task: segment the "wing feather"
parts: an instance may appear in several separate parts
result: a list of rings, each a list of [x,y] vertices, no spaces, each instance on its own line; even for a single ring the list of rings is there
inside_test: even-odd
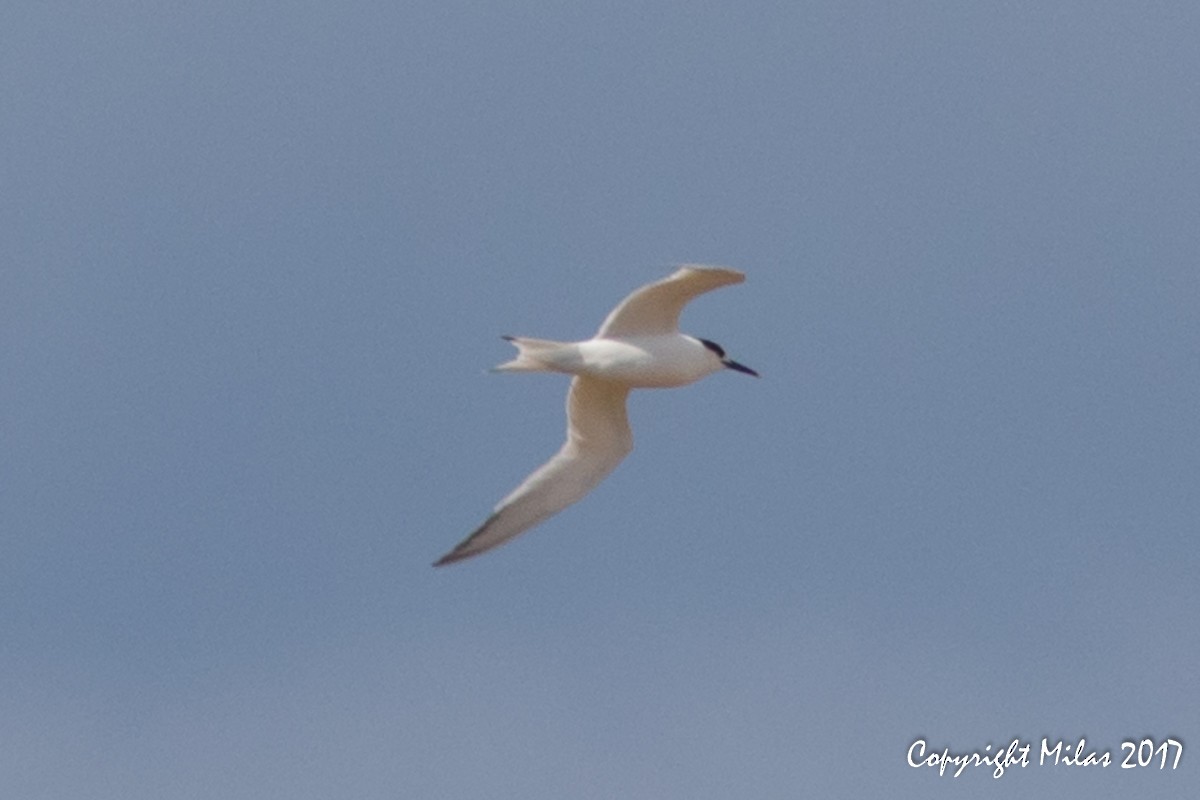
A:
[[[624,299],[607,317],[597,333],[597,337],[623,337],[677,333],[679,316],[684,306],[696,296],[724,286],[743,282],[746,278],[742,272],[730,269],[685,265],[667,278],[640,288]]]
[[[627,420],[626,401],[630,387],[577,375],[572,381],[567,400],[567,440],[555,455],[531,474],[495,507],[493,512],[478,529],[434,564],[440,566],[478,555],[511,539],[581,499],[606,477],[632,449],[632,434]]]

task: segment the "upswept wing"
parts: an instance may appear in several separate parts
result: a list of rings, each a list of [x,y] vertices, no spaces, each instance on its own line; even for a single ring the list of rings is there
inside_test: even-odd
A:
[[[440,566],[483,553],[513,538],[581,499],[607,476],[632,449],[632,435],[626,414],[626,402],[629,386],[578,376],[572,380],[567,401],[567,439],[559,451],[498,504],[489,518],[472,534],[434,564]]]
[[[685,265],[665,279],[638,289],[623,300],[606,318],[596,336],[609,338],[677,333],[679,316],[683,307],[696,296],[724,286],[743,282],[746,276],[738,270]]]

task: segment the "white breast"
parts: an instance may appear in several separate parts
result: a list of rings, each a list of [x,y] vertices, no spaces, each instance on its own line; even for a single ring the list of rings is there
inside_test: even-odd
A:
[[[638,388],[665,388],[686,385],[721,369],[720,360],[697,340],[680,334],[624,338],[618,339],[598,338],[579,343],[579,355],[582,360],[580,373]]]

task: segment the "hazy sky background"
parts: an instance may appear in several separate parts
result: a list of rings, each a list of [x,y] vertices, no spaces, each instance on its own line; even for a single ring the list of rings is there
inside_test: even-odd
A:
[[[1200,706],[1200,6],[1193,2],[685,2],[596,4],[448,2],[218,3],[13,2],[0,13],[0,795],[13,798],[687,798],[1177,798],[1197,795]],[[564,377],[486,374],[512,353],[499,334],[585,338],[623,295],[688,260],[737,266],[749,280],[694,302],[683,328],[719,342],[764,378],[722,373],[687,389],[632,396],[636,452],[588,499],[495,553],[448,569],[430,567],[562,440]],[[970,769],[958,779],[905,765],[913,740],[962,753],[1045,736],[1113,753],[1109,768]],[[1179,770],[1120,769],[1123,739],[1183,740]]]

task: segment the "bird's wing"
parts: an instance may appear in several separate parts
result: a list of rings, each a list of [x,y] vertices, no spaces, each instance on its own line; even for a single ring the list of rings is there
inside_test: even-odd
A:
[[[622,337],[667,334],[677,332],[679,315],[684,305],[698,295],[724,286],[743,282],[746,278],[742,272],[724,268],[713,268],[688,265],[682,267],[667,278],[640,288],[624,299],[607,317],[597,333],[597,337]]]
[[[626,413],[627,386],[577,375],[572,381],[567,400],[567,439],[561,449],[498,504],[489,518],[472,534],[434,564],[438,567],[482,553],[503,543],[541,522],[582,498],[608,475],[632,449],[632,436]]]

